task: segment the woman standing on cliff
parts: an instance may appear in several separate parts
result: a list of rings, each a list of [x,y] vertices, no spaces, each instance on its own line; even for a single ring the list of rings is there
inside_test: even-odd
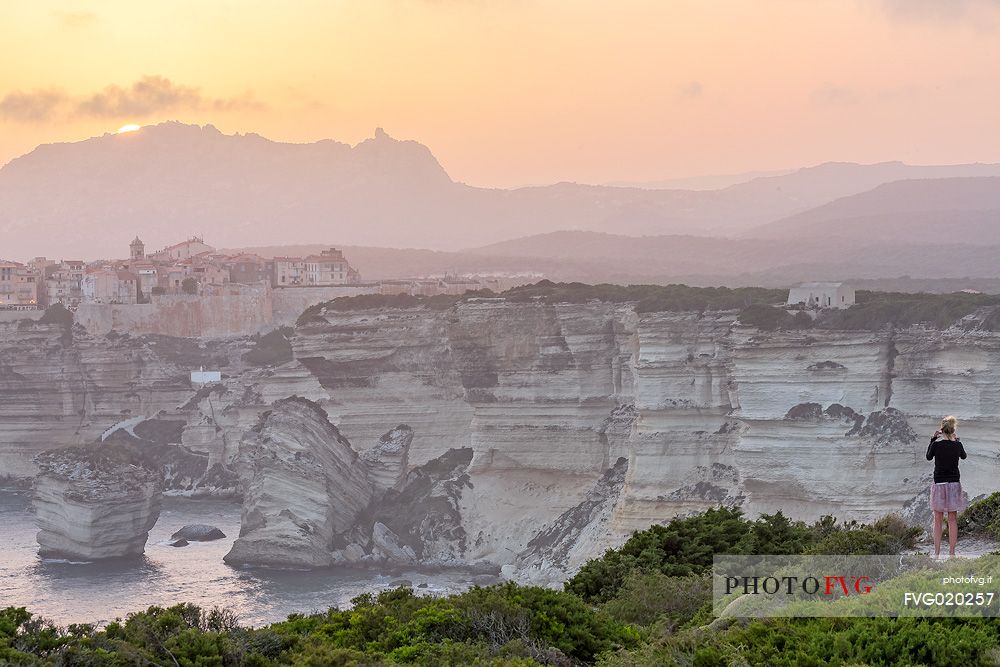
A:
[[[943,514],[948,512],[949,552],[951,558],[955,556],[957,537],[957,512],[965,509],[965,501],[960,481],[959,460],[967,457],[964,447],[956,434],[957,420],[954,416],[947,416],[942,420],[940,429],[932,436],[926,454],[927,461],[934,460],[934,483],[931,488],[930,497],[930,506],[933,513],[933,534],[935,559],[940,556]]]

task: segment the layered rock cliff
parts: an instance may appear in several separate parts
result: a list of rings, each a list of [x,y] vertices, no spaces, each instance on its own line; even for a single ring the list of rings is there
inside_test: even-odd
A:
[[[313,402],[297,397],[278,401],[266,411],[240,444],[235,463],[243,490],[243,506],[240,535],[225,558],[229,563],[286,566],[318,567],[332,564],[331,550],[334,536],[348,529],[371,500],[373,492],[367,469],[349,443],[328,420],[326,413]]]
[[[259,452],[253,465],[263,475],[275,458],[284,496],[266,512],[299,514],[297,494],[327,488],[326,463],[305,475],[291,443],[262,437],[260,416],[293,394],[312,402],[326,414],[309,437],[310,453],[322,442],[343,440],[342,460],[351,460],[357,495],[357,516],[332,528],[317,541],[315,563],[375,560],[493,564],[540,577],[551,568],[571,568],[638,528],[721,503],[743,507],[751,515],[779,510],[807,521],[825,514],[862,520],[898,510],[919,521],[924,515],[931,469],[923,457],[926,438],[942,414],[957,413],[971,459],[963,464],[963,484],[971,497],[992,491],[1000,468],[1000,335],[957,327],[943,331],[914,327],[902,330],[764,332],[739,324],[735,313],[638,313],[630,304],[556,304],[471,300],[445,310],[426,308],[345,311],[320,308],[288,335],[291,355],[255,362],[254,339],[207,341],[120,336],[98,338],[37,323],[0,328],[0,461],[10,470],[31,475],[30,455],[55,444],[88,442],[115,426],[143,442],[182,447],[186,463],[167,470],[173,492],[196,494],[234,487],[231,466],[248,468],[240,448]],[[211,387],[192,388],[185,374],[194,366],[221,367],[224,381]],[[407,504],[426,503],[433,521],[393,522]],[[308,514],[318,526],[328,518]],[[271,496],[251,490],[250,499]]]
[[[38,531],[39,554],[43,556],[88,560],[130,556],[142,554],[150,531],[159,516],[161,492],[160,474],[141,465],[141,459],[134,450],[116,445],[68,448],[43,453],[36,458],[40,471],[34,481],[33,503]]]

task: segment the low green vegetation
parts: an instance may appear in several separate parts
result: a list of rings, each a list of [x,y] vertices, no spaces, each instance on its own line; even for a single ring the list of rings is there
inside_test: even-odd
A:
[[[324,311],[343,312],[372,309],[411,308],[425,307],[434,310],[447,310],[468,296],[442,295],[428,297],[405,294],[368,294],[348,297],[340,297],[308,307],[297,320],[297,326],[302,326],[316,320]],[[496,296],[488,290],[483,293],[491,296]],[[467,295],[475,293],[467,292]]]
[[[601,655],[638,646],[639,630],[615,620],[570,594],[543,588],[504,584],[440,598],[415,595],[409,587],[354,598],[351,610],[332,609],[322,614],[290,616],[287,620],[262,628],[242,628],[232,615],[218,609],[207,613],[190,604],[164,608],[153,607],[100,629],[85,624],[60,629],[27,613],[24,609],[9,608],[0,612],[0,664],[51,665],[179,665],[183,667],[210,665],[256,666],[281,665],[498,665],[521,666],[542,664],[569,665],[592,663]]]
[[[340,312],[380,308],[423,308],[446,310],[461,302],[475,298],[501,298],[512,303],[584,303],[594,300],[609,303],[634,303],[638,313],[739,311],[739,323],[765,330],[800,330],[812,328],[873,331],[891,327],[901,328],[919,324],[941,329],[955,325],[963,317],[979,312],[982,316],[965,326],[982,330],[1000,330],[1000,295],[959,293],[944,294],[879,292],[860,290],[856,292],[857,304],[847,310],[821,310],[815,318],[805,311],[789,311],[783,306],[788,290],[751,287],[693,287],[685,285],[636,285],[561,283],[543,280],[533,284],[516,287],[499,294],[487,290],[469,291],[462,295],[414,296],[405,294],[391,295],[374,294],[340,298],[310,307],[298,320],[299,326],[312,321],[324,311]]]
[[[783,308],[761,304],[754,304],[742,311],[739,316],[739,322],[744,325],[758,328],[765,331],[799,329],[808,329],[814,326],[814,319],[806,311],[798,311],[793,314]]]
[[[961,516],[958,525],[960,532],[968,531],[996,540],[1000,540],[1000,492],[994,492],[986,498],[973,502]]]
[[[78,624],[61,629],[18,608],[0,610],[0,665],[148,665],[260,667],[283,665],[465,665],[527,667],[531,665],[635,665],[828,665],[997,664],[1000,624],[993,620],[919,619],[768,619],[750,622],[712,623],[710,569],[714,553],[827,553],[845,548],[857,553],[886,553],[912,546],[916,531],[893,515],[872,524],[840,523],[828,516],[812,524],[790,520],[779,512],[750,521],[737,509],[719,508],[637,532],[623,546],[587,563],[560,591],[509,583],[475,588],[447,597],[418,596],[409,587],[355,597],[350,608],[298,616],[260,628],[244,627],[225,610],[204,611],[192,605],[148,609],[102,627]]]
[[[44,324],[56,324],[71,328],[74,323],[74,314],[59,302],[48,307],[38,322]]]
[[[964,667],[985,667],[1000,664],[1000,624],[996,619],[858,618],[775,618],[732,624],[716,630],[693,628],[677,633],[664,632],[658,628],[653,631],[651,639],[636,649],[621,651],[604,657],[598,664],[602,667],[666,667],[677,666],[716,667],[742,666],[791,667],[818,667],[832,665],[851,667],[934,665]]]
[[[594,300],[613,303],[635,302],[637,311],[641,313],[658,312],[695,312],[741,310],[756,304],[781,303],[787,296],[787,290],[746,287],[737,288],[717,287],[693,287],[678,284],[664,285],[632,285],[568,283],[556,283],[544,280],[534,284],[512,288],[501,295],[508,301],[519,302],[536,301],[546,303],[582,303]]]
[[[489,290],[469,291],[462,295],[414,296],[406,294],[385,295],[377,294],[341,297],[308,308],[297,321],[299,325],[306,324],[325,311],[340,312],[381,308],[411,308],[424,307],[436,310],[445,310],[463,301],[476,298],[501,298],[514,303],[584,303],[595,300],[610,303],[635,303],[638,312],[695,312],[741,310],[755,304],[781,303],[787,295],[787,290],[761,288],[693,287],[682,285],[633,285],[569,283],[555,283],[546,279],[533,284],[516,287],[498,294]]]
[[[684,577],[707,574],[711,569],[713,556],[717,553],[738,554],[879,554],[896,553],[913,545],[921,530],[909,526],[897,516],[890,515],[871,525],[854,522],[837,523],[833,517],[825,517],[811,525],[789,519],[780,512],[762,516],[755,521],[748,520],[739,509],[720,507],[686,518],[681,518],[634,533],[620,548],[607,551],[602,557],[588,561],[566,585],[566,590],[592,603],[606,603],[616,598],[630,576],[636,573],[657,573],[671,577]]]
[[[245,363],[254,366],[275,366],[293,360],[293,352],[290,340],[294,330],[290,327],[281,327],[263,335],[259,335],[254,338],[254,347],[244,354],[242,358]]]
[[[856,306],[843,310],[826,311],[816,322],[817,327],[832,329],[865,330],[878,330],[887,327],[900,328],[920,324],[942,329],[955,325],[959,319],[983,309],[983,319],[972,325],[979,329],[992,331],[1000,329],[1000,295],[984,294],[972,294],[960,292],[945,294],[878,292],[859,290],[856,294]]]

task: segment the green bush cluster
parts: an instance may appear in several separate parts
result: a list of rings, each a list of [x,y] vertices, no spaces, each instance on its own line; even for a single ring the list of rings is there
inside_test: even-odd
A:
[[[417,596],[409,587],[356,597],[350,608],[300,615],[260,628],[243,628],[232,614],[222,610],[204,611],[192,605],[150,608],[99,628],[87,624],[58,628],[18,607],[0,610],[0,665],[153,665],[241,667],[356,665],[472,665],[506,667],[600,665],[607,667],[677,665],[990,665],[1000,659],[1000,623],[991,619],[777,618],[749,621],[712,618],[710,569],[714,553],[761,554],[828,553],[888,553],[912,546],[915,530],[893,514],[872,524],[840,523],[828,516],[812,524],[790,520],[779,512],[750,521],[737,509],[719,507],[635,533],[623,546],[587,563],[562,591],[509,583],[475,588],[447,597]],[[982,503],[994,518],[997,496]]]
[[[880,618],[777,618],[740,623],[717,629],[693,628],[673,634],[658,636],[636,648],[606,655],[598,664],[602,667],[670,667],[674,666],[725,667],[732,665],[746,665],[774,667],[822,667],[833,665],[846,667],[931,665],[973,667],[995,666],[999,659],[1000,624],[994,619],[966,619]]]
[[[308,308],[298,320],[299,326],[310,322],[324,311],[348,311],[381,308],[406,308],[423,307],[439,310],[446,310],[467,299],[478,297],[501,297],[511,302],[568,303],[584,303],[595,300],[610,303],[634,303],[638,313],[679,312],[740,311],[739,322],[765,330],[799,330],[813,328],[856,330],[878,330],[888,327],[902,328],[916,324],[923,324],[942,329],[952,326],[963,317],[983,308],[983,316],[969,326],[988,331],[1000,330],[1000,295],[959,293],[944,294],[856,291],[856,305],[846,309],[821,310],[815,320],[805,311],[791,313],[781,306],[787,297],[787,290],[752,287],[694,287],[681,284],[649,285],[588,284],[577,282],[563,283],[543,280],[533,284],[519,286],[498,294],[489,290],[469,291],[462,295],[413,296],[406,294],[385,295],[377,294],[341,297]]]
[[[889,327],[902,328],[917,324],[923,324],[942,329],[952,326],[960,319],[980,309],[990,309],[976,328],[990,331],[1000,329],[1000,295],[984,294],[972,294],[960,292],[947,294],[880,292],[860,290],[856,292],[856,305],[848,309],[826,311],[816,320],[816,326],[829,329],[868,330],[877,330]]]
[[[593,300],[614,303],[636,303],[636,310],[641,313],[654,312],[695,312],[740,310],[752,305],[783,302],[787,294],[786,290],[751,287],[732,288],[724,287],[693,287],[679,284],[663,285],[634,285],[567,283],[555,283],[546,279],[537,283],[513,288],[501,294],[507,301],[520,302],[537,301],[545,303],[583,303]]]
[[[789,519],[780,512],[762,516],[754,521],[748,520],[738,508],[719,507],[690,517],[677,518],[664,525],[659,525],[634,533],[621,548],[608,550],[602,557],[588,561],[566,585],[566,590],[590,602],[603,603],[615,599],[630,573],[655,572],[670,576],[700,575],[711,570],[713,555],[717,553],[740,554],[773,554],[828,553],[875,554],[896,553],[913,545],[921,529],[910,527],[896,515],[890,515],[871,525],[852,522],[838,524],[833,517],[824,517],[812,525]]]
[[[1000,540],[1000,492],[994,492],[990,496],[972,503],[960,516],[958,526],[960,530],[967,530],[971,532],[980,534],[993,539]]]
[[[242,355],[242,360],[249,365],[262,367],[269,366],[276,366],[293,360],[293,352],[290,340],[294,330],[290,327],[280,327],[265,334],[256,336],[254,340],[254,345],[252,349]]]
[[[508,583],[445,597],[418,596],[407,587],[355,598],[351,609],[308,615],[293,615],[284,621],[259,629],[241,627],[233,615],[218,609],[207,612],[188,604],[165,608],[153,607],[101,628],[80,625],[62,629],[32,617],[25,609],[9,608],[0,612],[0,664],[53,665],[174,665],[187,666],[356,665],[408,664],[425,665],[497,665],[578,664],[594,662],[599,655],[638,645],[638,632],[570,594],[545,588],[520,586]]]
[[[744,325],[758,328],[762,330],[771,331],[779,329],[810,329],[814,324],[812,317],[804,311],[799,311],[792,314],[783,308],[760,303],[752,305],[742,311],[739,316],[739,322]]]
[[[472,298],[502,297],[511,303],[584,303],[595,300],[610,303],[635,303],[638,312],[695,312],[741,310],[755,304],[782,303],[787,295],[787,290],[758,288],[692,287],[685,285],[633,285],[569,283],[556,283],[545,279],[533,284],[515,287],[499,294],[488,290],[468,291],[463,295],[439,295],[430,297],[401,294],[388,295],[376,294],[342,297],[310,307],[303,312],[298,321],[299,326],[309,323],[325,310],[341,312],[379,308],[406,308],[425,307],[438,310],[445,310],[462,301]],[[803,326],[800,317],[797,322]]]

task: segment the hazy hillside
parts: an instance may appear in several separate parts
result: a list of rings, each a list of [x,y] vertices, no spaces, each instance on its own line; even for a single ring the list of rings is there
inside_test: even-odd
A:
[[[885,280],[908,276],[917,279],[940,279],[942,284],[958,289],[969,287],[992,289],[992,278],[1000,278],[1000,266],[996,262],[1000,246],[926,245],[891,242],[856,243],[852,241],[800,240],[740,240],[682,236],[632,237],[594,232],[565,231],[536,235],[457,252],[349,246],[343,248],[350,261],[367,278],[391,278],[458,273],[538,273],[555,280],[591,282],[646,283],[684,282],[693,285],[744,285],[785,286],[799,281],[856,279]],[[267,256],[308,253],[321,249],[322,245],[247,247],[243,248]],[[934,262],[942,254],[961,258],[961,262]],[[923,288],[933,290],[940,288],[924,281]]]
[[[810,210],[749,231],[744,236],[758,238],[841,238],[867,242],[879,240],[914,243],[931,243],[954,242],[1000,244],[1000,177],[978,177],[971,178],[923,179],[887,183],[867,192],[840,199]]]
[[[779,176],[794,173],[796,169],[788,169],[784,170],[755,171],[732,174],[721,174],[672,178],[650,181],[612,181],[605,185],[616,187],[634,187],[648,189],[716,190],[747,182],[756,178],[771,176]]]
[[[757,178],[718,190],[653,190],[564,183],[508,190],[477,188],[452,181],[428,148],[414,141],[397,141],[381,131],[354,147],[329,140],[308,144],[277,143],[254,134],[226,136],[215,129],[170,122],[119,135],[110,134],[74,143],[44,145],[0,168],[0,226],[4,255],[23,260],[36,255],[91,258],[124,255],[126,243],[137,233],[154,249],[190,234],[203,234],[210,243],[221,246],[311,243],[328,238],[338,244],[417,247],[453,250],[539,232],[573,229],[632,234],[734,234],[899,178],[977,173],[1000,174],[999,166],[911,167],[896,162],[877,165],[827,164],[783,175]]]

